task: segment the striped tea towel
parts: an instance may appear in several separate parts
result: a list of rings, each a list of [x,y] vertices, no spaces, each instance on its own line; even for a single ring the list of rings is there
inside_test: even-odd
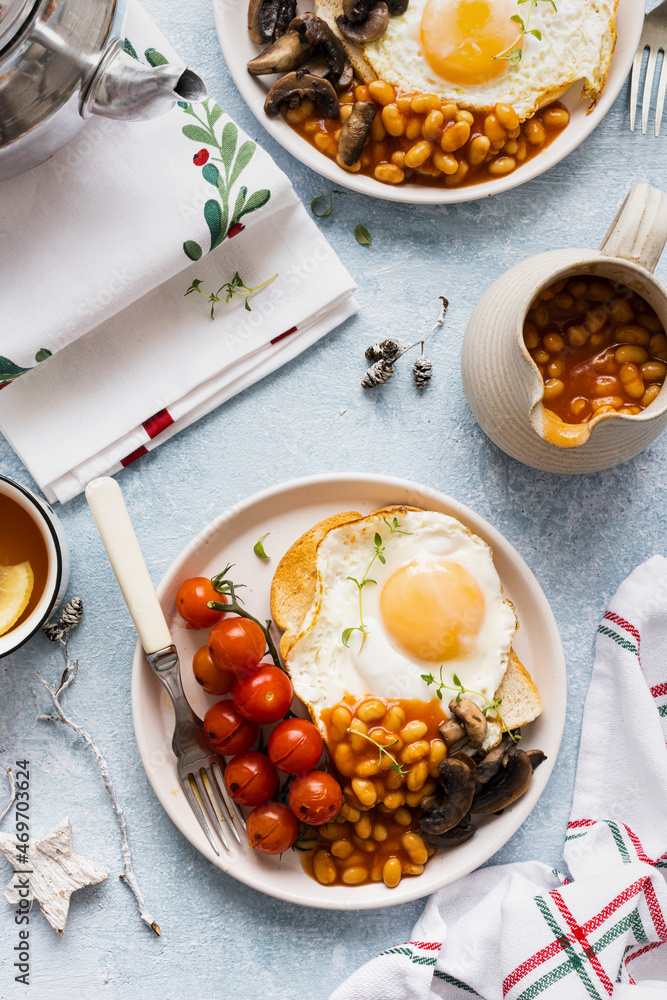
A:
[[[566,874],[534,861],[479,870],[431,896],[409,942],[393,948],[366,964],[335,991],[330,1000],[468,1000],[477,996],[489,1000],[605,1000],[610,997],[632,1000],[667,1000],[667,561],[658,555],[636,569],[620,587],[599,627],[593,675],[586,703],[573,806],[565,847]]]
[[[0,185],[0,428],[50,501],[67,501],[98,475],[112,474],[302,351],[355,312],[354,282],[294,193],[291,182],[267,154],[210,99],[201,104],[178,103],[165,116],[150,121],[120,122],[93,117],[79,136],[47,162]],[[127,56],[154,66],[181,61],[136,1],[132,0],[124,30]],[[184,296],[192,281],[200,280],[203,293],[216,292],[238,274],[248,288],[278,277],[251,298],[247,312],[242,296],[227,303],[224,288],[212,321],[208,300],[196,292]]]

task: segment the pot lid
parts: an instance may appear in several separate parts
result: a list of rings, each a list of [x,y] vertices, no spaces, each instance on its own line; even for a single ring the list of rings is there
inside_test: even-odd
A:
[[[5,47],[29,17],[35,5],[34,0],[1,0],[0,5],[0,49]]]

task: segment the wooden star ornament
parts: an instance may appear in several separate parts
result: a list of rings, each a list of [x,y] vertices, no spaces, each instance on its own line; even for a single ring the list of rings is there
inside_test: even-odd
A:
[[[36,899],[48,921],[61,935],[64,931],[72,892],[89,885],[94,885],[106,879],[110,871],[86,859],[72,850],[72,831],[70,821],[67,817],[59,823],[41,840],[30,839],[27,850],[14,835],[0,833],[0,850],[15,869],[15,874],[3,895],[10,904],[21,905],[21,901]]]

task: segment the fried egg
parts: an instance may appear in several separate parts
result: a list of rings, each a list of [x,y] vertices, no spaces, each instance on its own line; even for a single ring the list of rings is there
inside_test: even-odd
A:
[[[315,718],[348,695],[362,697],[369,694],[389,700],[410,698],[428,702],[436,698],[435,688],[422,678],[431,674],[453,688],[455,674],[464,686],[492,699],[504,675],[517,623],[512,603],[505,599],[489,546],[456,519],[438,512],[402,510],[385,518],[381,513],[329,531],[318,548],[316,594],[298,637],[288,652],[287,665],[297,695],[310,706]],[[450,693],[444,690],[443,703],[448,704]]]
[[[583,97],[595,102],[604,88],[616,41],[615,16],[618,0],[554,0],[539,0],[535,6],[515,0],[411,0],[405,14],[390,18],[387,30],[378,41],[363,46],[364,57],[378,77],[408,91],[430,92],[470,110],[486,110],[501,102],[513,106],[523,121],[540,108],[559,97],[576,81],[584,79]],[[521,49],[521,59],[514,63],[497,56]],[[517,16],[527,22],[528,34],[522,35],[520,25],[511,19]]]

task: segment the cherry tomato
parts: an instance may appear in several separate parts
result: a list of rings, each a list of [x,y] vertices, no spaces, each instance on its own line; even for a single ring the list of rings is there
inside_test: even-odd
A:
[[[204,691],[209,694],[216,695],[226,694],[230,691],[234,678],[229,672],[218,669],[213,662],[207,646],[202,646],[195,653],[193,659],[193,672],[197,683],[201,685]]]
[[[283,718],[292,703],[293,690],[290,678],[280,669],[271,665],[262,665],[250,674],[238,677],[234,680],[231,691],[233,703],[241,715],[254,722],[263,723],[271,723]]]
[[[245,719],[238,713],[230,699],[226,699],[218,702],[207,711],[204,720],[204,730],[206,741],[211,749],[224,755],[238,754],[249,750],[259,735],[259,726]]]
[[[257,806],[249,813],[246,823],[246,828],[249,844],[261,853],[273,855],[282,853],[290,848],[297,839],[299,831],[299,823],[295,816],[287,806],[277,802],[270,801]]]
[[[181,585],[177,593],[176,604],[177,611],[187,622],[187,628],[194,629],[201,629],[210,627],[218,623],[224,618],[226,613],[213,610],[207,607],[207,602],[214,601],[221,603],[228,603],[227,597],[217,592],[208,578],[202,577],[196,577],[185,580]]]
[[[313,770],[297,777],[292,783],[289,790],[289,803],[290,807],[298,819],[310,825],[315,826],[325,824],[335,819],[342,805],[342,794],[341,787],[333,776],[323,771]]]
[[[276,768],[265,754],[257,752],[249,752],[237,755],[228,763],[225,772],[225,781],[228,792],[234,800],[242,805],[253,806],[266,802],[275,792],[278,782],[278,776]]]
[[[279,770],[289,774],[299,774],[312,769],[318,762],[322,752],[323,740],[317,728],[312,722],[301,719],[288,719],[279,723],[271,733],[268,743],[268,753],[271,760]]]
[[[223,621],[214,627],[209,636],[209,650],[214,663],[219,668],[235,674],[246,673],[255,669],[264,655],[267,645],[265,636],[261,628],[257,623],[241,617],[232,617]]]

